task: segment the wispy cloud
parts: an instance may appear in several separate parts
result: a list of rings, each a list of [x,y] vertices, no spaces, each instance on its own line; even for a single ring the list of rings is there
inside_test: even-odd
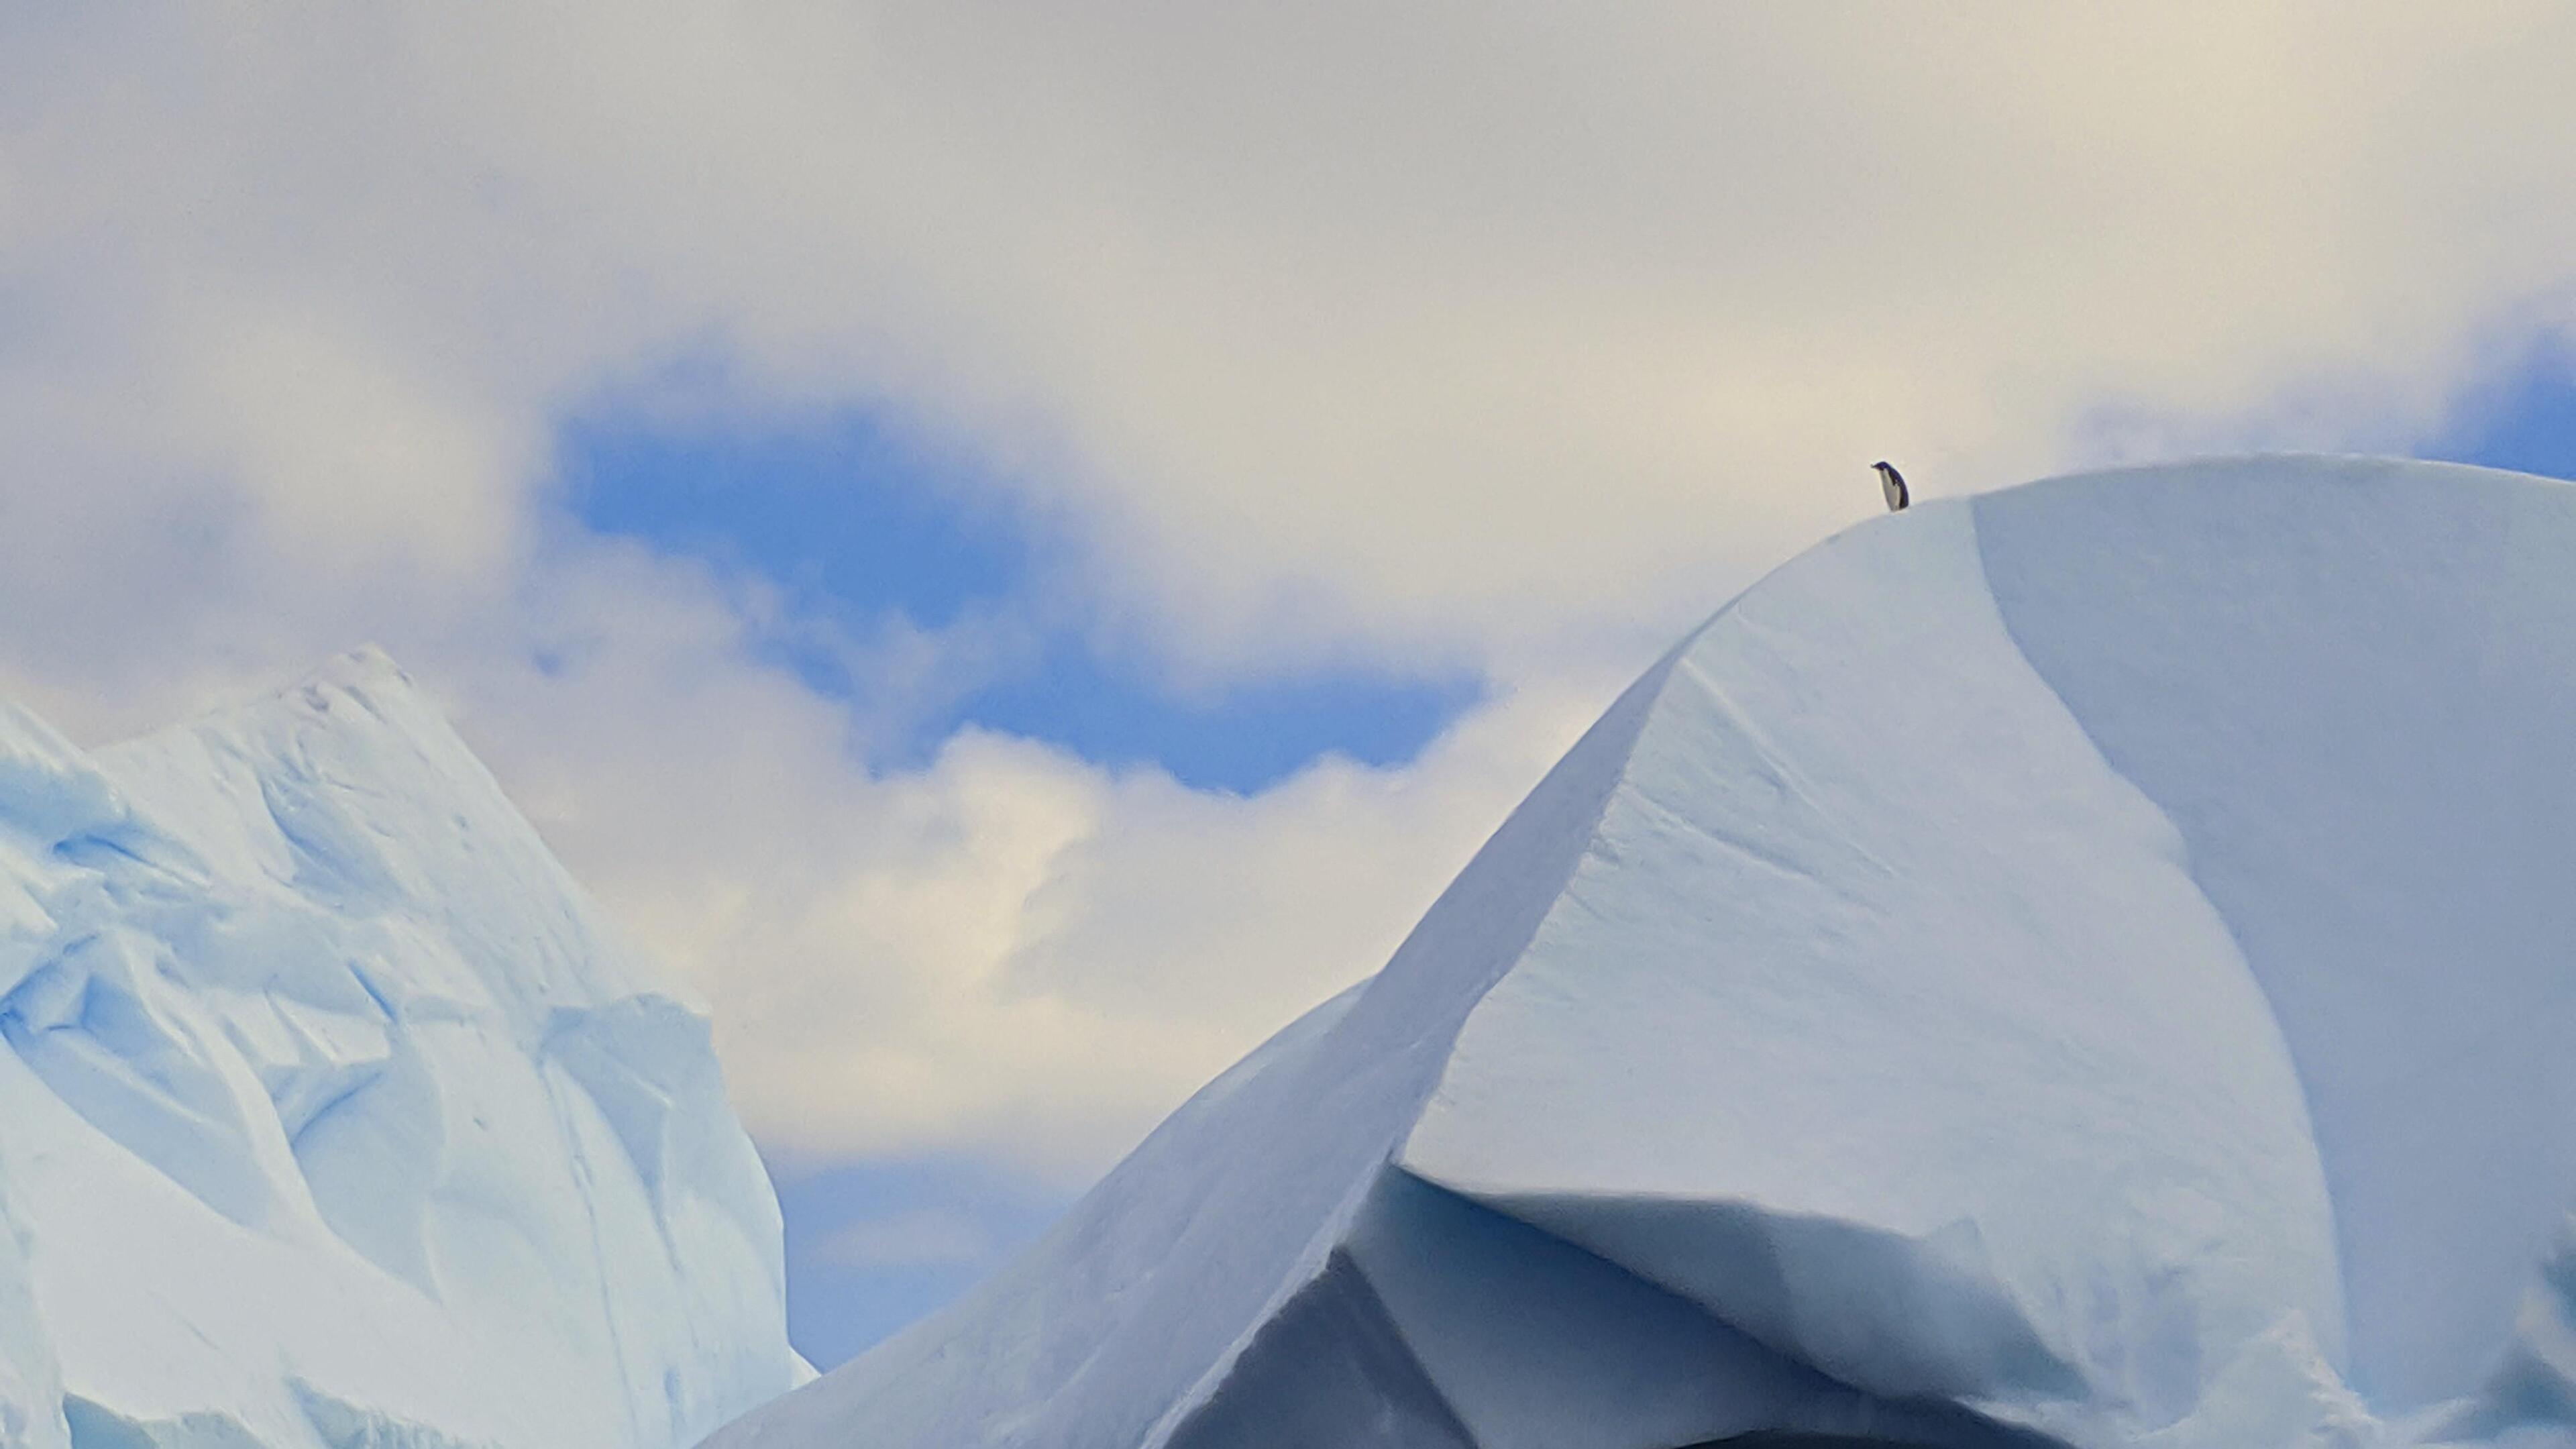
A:
[[[1708,7],[612,6],[571,1],[510,9],[10,7],[0,27],[0,687],[89,736],[126,730],[372,636],[438,685],[577,870],[714,1001],[736,1091],[772,1140],[851,1149],[938,1142],[1089,1171],[1201,1076],[1302,1004],[1370,968],[1475,840],[1651,643],[1773,561],[1873,507],[1866,461],[1895,455],[1931,493],[2224,435],[2398,444],[2431,428],[2496,338],[2560,327],[2576,262],[2576,147],[2559,92],[2576,16],[2562,6]],[[1068,544],[1039,601],[1189,684],[1336,659],[1484,674],[1494,693],[1411,764],[1375,770],[1326,758],[1249,797],[1201,791],[1022,740],[966,731],[918,768],[873,770],[850,744],[880,724],[777,663],[778,601],[750,581],[573,528],[552,505],[555,429],[600,396],[645,396],[747,425],[858,404],[991,461],[985,506],[1024,510]],[[828,635],[861,668],[953,688],[957,659],[1008,645],[1007,619],[983,634]]]
[[[989,1229],[962,1212],[933,1208],[923,1208],[848,1224],[816,1246],[812,1253],[819,1260],[836,1266],[859,1269],[902,1268],[984,1264],[994,1258],[997,1248]]]

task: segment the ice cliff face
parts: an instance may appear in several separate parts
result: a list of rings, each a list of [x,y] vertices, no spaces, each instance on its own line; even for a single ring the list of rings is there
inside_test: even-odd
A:
[[[675,1449],[804,1376],[784,1337],[779,1222],[765,1175],[725,1101],[702,1014],[669,992],[600,925],[581,893],[448,727],[381,655],[358,654],[285,696],[87,756],[21,711],[0,711],[0,1446],[20,1449]]]
[[[1178,1111],[1037,1247],[953,1308],[716,1436],[718,1449],[1139,1449],[1665,1449],[1789,1431],[1912,1445],[2213,1449],[2461,1443],[2576,1446],[2576,763],[2576,488],[2431,464],[2270,458],[2068,479],[1873,520],[1796,560],[1723,611],[1638,681],[1502,826],[1379,975],[1293,1025]]]

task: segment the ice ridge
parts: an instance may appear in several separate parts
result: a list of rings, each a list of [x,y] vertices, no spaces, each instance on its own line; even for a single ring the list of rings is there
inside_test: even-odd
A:
[[[0,708],[0,1444],[13,1449],[677,1449],[806,1375],[784,1339],[778,1213],[763,1171],[724,1098],[701,1011],[619,941],[431,703],[391,661],[372,649],[334,662],[300,686],[141,740],[84,752],[23,711]]]
[[[1038,1244],[949,1310],[718,1433],[710,1449],[1339,1449],[1665,1449],[1726,1443],[2167,1449],[2576,1444],[2575,1059],[2575,780],[2562,747],[2576,681],[2576,490],[2515,474],[2374,460],[2266,456],[2062,479],[1873,519],[1786,565],[1710,620],[1629,691],[1506,821],[1379,974],[1295,1023],[1179,1110]]]

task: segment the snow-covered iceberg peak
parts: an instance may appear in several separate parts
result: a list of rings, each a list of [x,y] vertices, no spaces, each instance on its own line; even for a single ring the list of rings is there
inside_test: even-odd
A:
[[[370,650],[336,661],[299,688],[145,739],[86,754],[22,711],[0,708],[0,1447],[198,1449],[675,1449],[804,1376],[784,1337],[779,1220],[766,1177],[724,1097],[703,1014],[624,948],[434,708],[390,661]]]
[[[2576,488],[2437,464],[2273,457],[2063,479],[1876,519],[1806,553],[1734,602],[1647,673],[1517,809],[1376,977],[1299,1021],[1185,1105],[1028,1254],[944,1313],[717,1435],[719,1449],[976,1449],[1672,1449],[1801,1433],[1883,1444],[2168,1449],[2576,1441],[2576,866]]]

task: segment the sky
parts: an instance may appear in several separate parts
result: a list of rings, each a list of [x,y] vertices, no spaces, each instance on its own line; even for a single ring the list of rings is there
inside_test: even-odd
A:
[[[281,683],[358,642],[380,642],[426,685],[609,913],[709,1005],[732,1091],[782,1190],[796,1341],[830,1364],[945,1299],[1030,1236],[1191,1089],[1299,1011],[1370,971],[1523,790],[1660,646],[1768,568],[1880,506],[1868,463],[1888,456],[1936,498],[2098,464],[2270,447],[2392,452],[2576,473],[2576,141],[2559,92],[2576,13],[2556,4],[1382,6],[545,3],[505,8],[93,6],[0,5],[0,693],[97,742]]]

